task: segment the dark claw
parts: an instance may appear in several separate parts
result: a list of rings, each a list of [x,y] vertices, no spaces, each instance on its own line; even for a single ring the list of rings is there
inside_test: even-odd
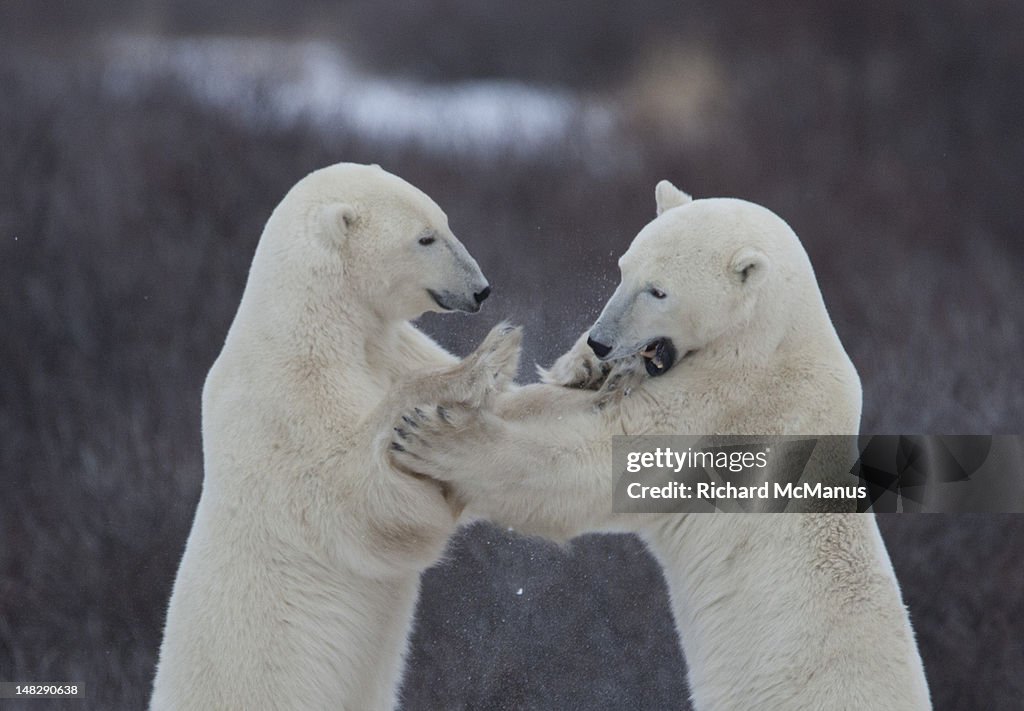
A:
[[[423,419],[426,417],[426,413],[421,409],[419,407],[415,407],[414,410],[415,414],[421,419]]]
[[[402,420],[409,426],[413,428],[419,427],[419,424],[411,418],[406,415],[402,415]]]
[[[406,452],[405,448],[397,442],[392,442],[390,448],[392,450],[398,452]]]
[[[438,416],[446,423],[450,425],[451,421],[448,416],[448,411],[442,405],[438,405],[436,409]]]
[[[415,433],[407,431],[401,428],[394,428],[397,435],[404,440],[403,446],[406,444],[410,444],[415,447],[420,446],[426,448],[431,448],[429,442],[422,437]],[[415,452],[407,452],[414,456],[415,456]]]

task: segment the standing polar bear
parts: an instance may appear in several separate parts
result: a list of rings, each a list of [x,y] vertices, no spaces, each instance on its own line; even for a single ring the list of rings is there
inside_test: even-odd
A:
[[[308,709],[380,710],[393,708],[422,570],[440,558],[457,516],[435,481],[401,476],[386,464],[387,433],[396,414],[422,399],[447,398],[478,408],[488,392],[515,371],[519,332],[499,327],[462,365],[407,321],[428,310],[476,311],[490,289],[478,266],[449,229],[444,212],[421,191],[375,166],[340,164],[316,171],[299,182],[274,210],[260,239],[240,307],[202,392],[205,483],[172,595],[151,704],[153,710]],[[442,374],[411,385],[402,379],[414,372]]]
[[[612,514],[612,434],[824,435],[858,433],[861,408],[860,381],[830,321],[806,253],[790,227],[765,208],[733,198],[696,201],[664,180],[656,189],[658,217],[643,228],[620,261],[622,280],[591,330],[543,376],[544,382],[498,394],[492,409],[446,408],[444,418],[426,406],[405,415],[416,425],[395,430],[392,455],[396,468],[446,481],[471,512],[524,532],[565,539],[588,530],[637,531],[664,567],[696,709],[824,710],[915,710],[931,708],[923,668],[893,571],[873,517],[859,514]]]

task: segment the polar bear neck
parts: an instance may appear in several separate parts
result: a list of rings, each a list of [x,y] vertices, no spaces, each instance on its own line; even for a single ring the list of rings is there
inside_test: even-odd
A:
[[[248,281],[235,319],[229,331],[224,350],[248,361],[247,367],[259,371],[267,368],[293,370],[298,362],[306,372],[362,371],[366,382],[385,388],[409,366],[399,362],[401,350],[397,345],[403,330],[411,327],[407,321],[389,319],[378,311],[364,304],[348,283],[342,266],[314,242],[281,247],[282,239],[267,238],[273,224],[271,220],[254,257]]]

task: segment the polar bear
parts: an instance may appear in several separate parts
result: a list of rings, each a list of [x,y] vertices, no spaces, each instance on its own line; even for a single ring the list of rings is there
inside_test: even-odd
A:
[[[861,383],[830,321],[807,254],[788,224],[764,207],[736,199],[693,199],[664,180],[656,188],[657,217],[639,233],[620,261],[621,281],[594,326],[537,383],[498,395],[491,410],[446,406],[442,416],[424,404],[407,416],[414,426],[396,428],[391,455],[396,468],[445,481],[473,513],[526,533],[565,539],[587,531],[634,531],[641,536],[664,568],[696,709],[857,709],[914,710],[931,708],[923,668],[898,585],[873,516],[857,514],[612,514],[612,434],[664,434],[821,435],[858,433],[861,408]]]
[[[151,709],[345,709],[359,711],[393,709],[421,572],[440,557],[458,515],[435,481],[401,476],[386,465],[390,421],[409,404],[428,398],[455,399],[477,407],[502,378],[511,379],[518,355],[518,331],[500,327],[462,364],[407,322],[425,311],[477,311],[490,289],[476,262],[451,232],[442,209],[415,187],[375,166],[339,164],[312,173],[295,185],[273,212],[260,239],[238,312],[204,386],[202,405],[205,477],[201,496],[171,598],[151,703]],[[415,372],[445,375],[407,385],[402,378]]]

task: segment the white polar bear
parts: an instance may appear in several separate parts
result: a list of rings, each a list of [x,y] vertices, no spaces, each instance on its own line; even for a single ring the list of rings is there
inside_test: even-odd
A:
[[[873,516],[855,514],[612,514],[612,435],[619,434],[857,434],[861,408],[860,381],[830,321],[807,255],[790,227],[765,208],[733,198],[696,201],[663,180],[655,189],[659,216],[643,229],[620,261],[622,280],[593,328],[543,376],[547,382],[499,394],[493,410],[448,409],[444,420],[424,406],[413,417],[416,427],[396,431],[393,461],[400,470],[428,475],[450,484],[471,512],[528,533],[565,539],[589,530],[630,530],[639,533],[664,567],[696,709],[918,710],[931,707],[923,668],[894,574]],[[601,407],[616,387],[619,399]],[[622,359],[604,380],[613,359]]]
[[[273,211],[259,243],[239,310],[204,386],[202,415],[205,475],[202,494],[171,599],[151,704],[151,709],[340,709],[363,711],[393,708],[422,571],[440,557],[457,517],[436,482],[403,476],[388,467],[385,454],[392,420],[413,402],[430,397],[477,400],[515,371],[519,333],[500,328],[462,365],[407,321],[427,310],[477,310],[490,289],[477,264],[450,231],[443,211],[421,191],[375,166],[340,164],[314,172],[299,182]],[[448,375],[411,386],[398,384],[408,373],[440,370]]]

